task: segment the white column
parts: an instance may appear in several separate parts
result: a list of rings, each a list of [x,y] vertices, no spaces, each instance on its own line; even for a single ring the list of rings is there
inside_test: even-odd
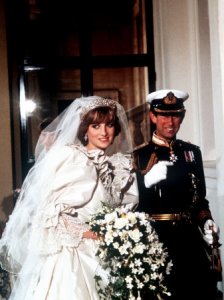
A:
[[[218,213],[219,213],[220,241],[222,244],[221,251],[222,265],[224,266],[224,4],[222,0],[208,0],[209,8],[210,38],[211,46],[211,56],[212,74],[213,98],[214,116],[215,136],[216,158],[217,180],[217,205],[219,209]],[[224,267],[223,268],[223,279],[224,277]],[[224,286],[222,289],[224,290]],[[224,300],[224,294],[223,297]]]

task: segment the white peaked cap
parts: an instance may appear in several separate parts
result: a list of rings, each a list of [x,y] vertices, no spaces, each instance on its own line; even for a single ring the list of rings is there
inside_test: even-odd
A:
[[[159,90],[151,93],[147,95],[147,102],[150,103],[154,100],[158,99],[162,99],[167,96],[168,93],[173,93],[176,98],[181,99],[184,101],[189,97],[189,94],[186,92],[178,90],[172,89],[162,89],[164,90]]]

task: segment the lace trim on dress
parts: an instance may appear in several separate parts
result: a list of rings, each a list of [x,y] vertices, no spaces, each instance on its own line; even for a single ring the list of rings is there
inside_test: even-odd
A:
[[[80,222],[80,220],[75,216],[63,213],[59,217],[59,221],[56,227],[44,228],[37,225],[33,227],[32,233],[29,242],[29,248],[32,252],[37,253],[43,255],[47,255],[54,254],[61,251],[63,246],[68,247],[78,247],[83,237],[83,233],[89,229],[88,225],[84,223]]]
[[[113,193],[115,193],[118,195],[116,196],[120,198],[120,201],[122,201],[124,196],[125,191],[128,189],[133,182],[134,179],[133,172],[134,171],[133,166],[132,156],[130,154],[126,154],[126,155],[119,153],[115,153],[110,159],[110,161],[114,169],[113,189]]]
[[[71,216],[67,214],[63,213],[61,216],[61,220],[63,221],[63,224],[59,223],[57,227],[56,235],[59,239],[62,242],[63,246],[74,247],[78,247],[83,237],[83,233],[88,230],[89,230],[89,226],[88,225],[81,222],[80,221],[77,217]]]

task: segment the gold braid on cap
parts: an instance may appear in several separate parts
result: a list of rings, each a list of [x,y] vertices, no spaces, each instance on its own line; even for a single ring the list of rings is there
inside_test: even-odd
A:
[[[173,93],[172,92],[168,92],[170,93],[167,93],[167,96],[163,98],[163,103],[166,104],[175,104],[177,103],[177,99]]]
[[[185,108],[176,109],[170,110],[163,110],[158,108],[154,108],[154,111],[158,113],[177,113],[186,111]]]
[[[116,101],[107,98],[103,98],[99,97],[89,103],[87,106],[83,107],[80,116],[80,117],[82,121],[84,117],[89,111],[94,109],[98,107],[109,107],[114,110],[115,108],[116,110]]]

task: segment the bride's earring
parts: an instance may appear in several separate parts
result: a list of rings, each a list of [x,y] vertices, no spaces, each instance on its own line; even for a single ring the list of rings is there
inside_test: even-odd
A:
[[[84,139],[85,143],[86,142],[88,141],[88,137],[87,134],[85,134]]]

